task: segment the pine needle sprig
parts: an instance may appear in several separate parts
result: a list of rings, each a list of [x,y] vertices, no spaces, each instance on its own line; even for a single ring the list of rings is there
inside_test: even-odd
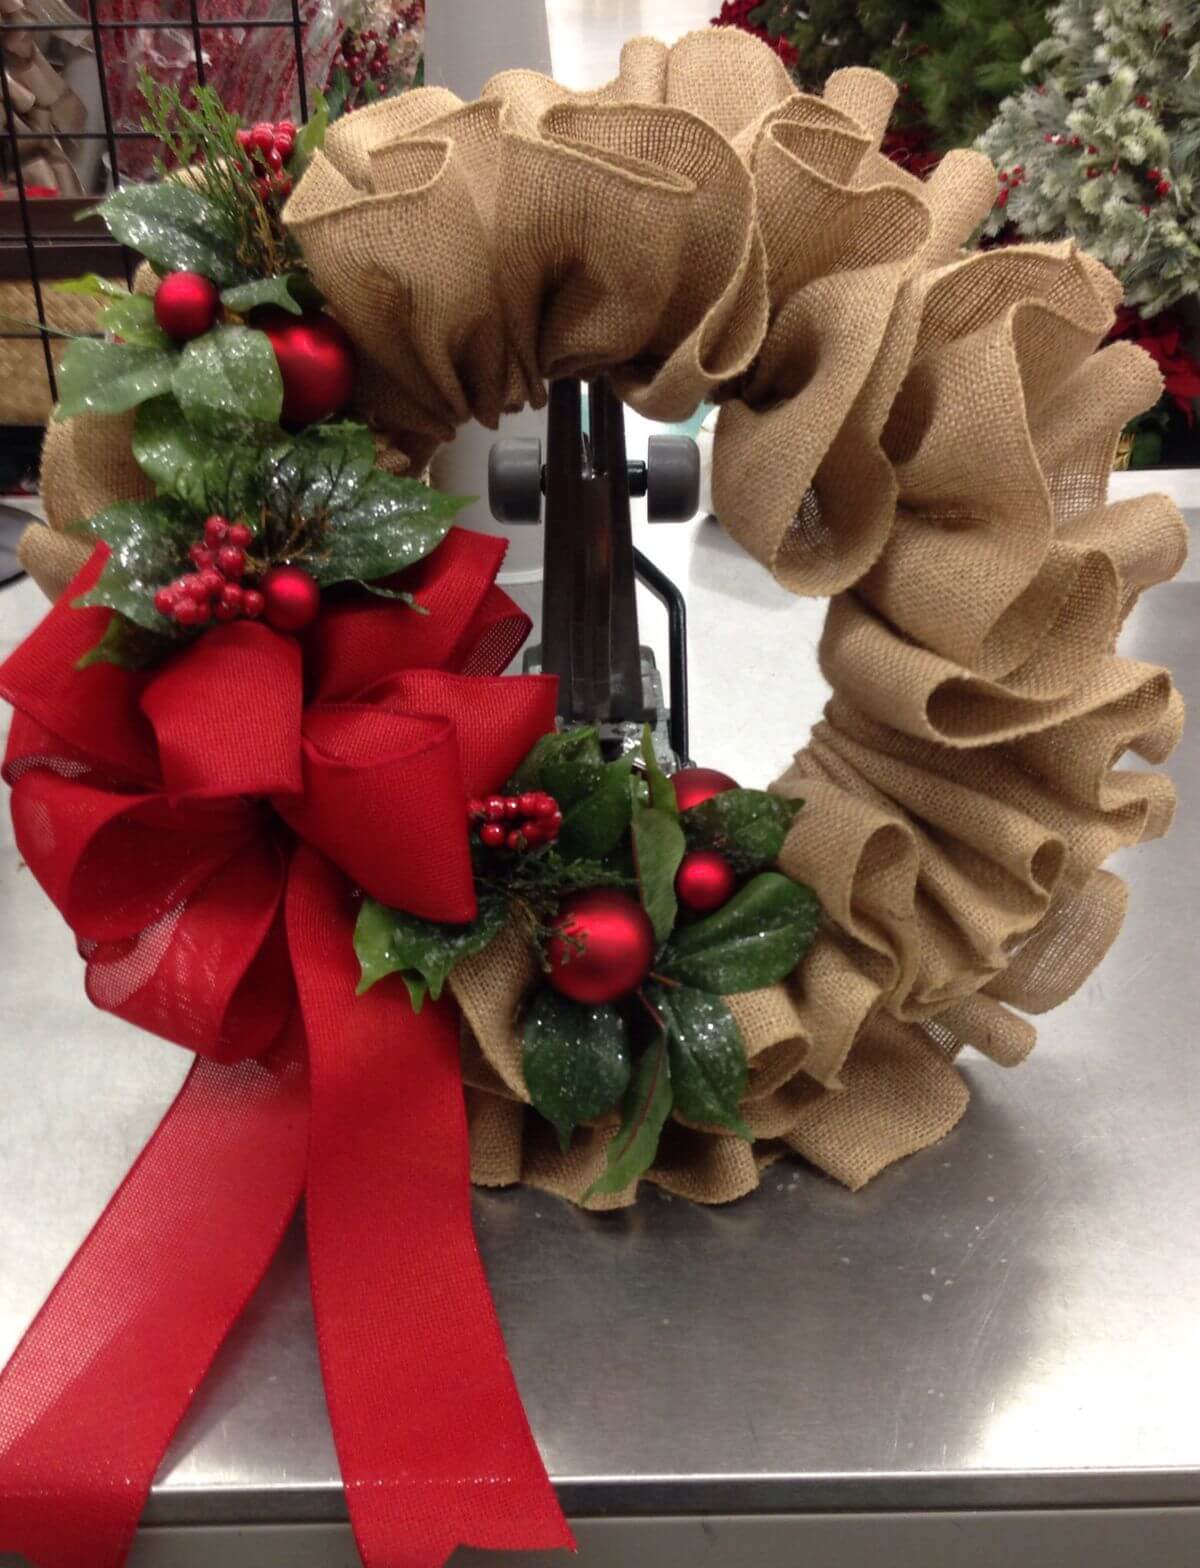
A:
[[[236,139],[241,124],[210,87],[192,87],[190,104],[184,102],[175,84],[159,84],[144,67],[139,71],[139,89],[146,105],[141,127],[162,144],[166,156],[154,158],[158,177],[195,188],[200,185],[207,200],[213,205],[242,265],[258,276],[272,277],[299,267],[299,250],[284,227],[275,203],[260,196],[253,179],[245,170],[245,156]]]

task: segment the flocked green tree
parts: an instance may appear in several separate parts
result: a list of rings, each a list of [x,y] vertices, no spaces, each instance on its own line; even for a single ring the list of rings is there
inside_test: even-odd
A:
[[[1001,190],[987,230],[997,234],[1010,219],[1024,239],[1073,237],[1121,278],[1127,300],[1148,316],[1200,290],[1200,7],[1195,0],[1117,0],[1100,6],[1089,0],[1063,0],[1051,10],[1052,34],[1033,51],[1027,67],[1032,84],[1006,101],[979,144],[1001,172]]]

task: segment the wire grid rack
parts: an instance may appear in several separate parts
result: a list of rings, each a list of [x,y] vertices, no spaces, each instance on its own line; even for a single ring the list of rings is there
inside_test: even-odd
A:
[[[44,202],[30,196],[20,158],[21,142],[43,140],[44,132],[21,129],[6,71],[0,68],[0,89],[3,95],[3,153],[15,187],[17,227],[5,222],[0,237],[0,275],[30,283],[37,325],[15,326],[0,320],[0,339],[40,339],[51,400],[57,401],[58,391],[51,341],[55,334],[47,314],[44,288],[49,278],[92,270],[109,274],[121,270],[131,284],[134,260],[130,253],[109,237],[98,219],[84,225],[75,222],[76,214],[95,204],[97,197]],[[135,29],[150,33],[190,33],[197,85],[206,85],[206,38],[216,31],[236,29],[239,33],[281,28],[290,32],[295,58],[297,95],[301,120],[308,118],[309,89],[306,80],[304,39],[305,21],[300,0],[291,0],[289,13],[274,18],[202,18],[197,0],[189,0],[175,17],[150,20],[102,19],[101,0],[91,0],[88,18],[77,25],[58,22],[0,21],[0,41],[5,33],[87,34],[94,53],[103,128],[72,133],[71,141],[104,141],[114,188],[121,183],[120,144],[155,140],[143,131],[117,127],[110,104],[108,44],[116,35]],[[6,204],[0,202],[0,214],[7,220]]]

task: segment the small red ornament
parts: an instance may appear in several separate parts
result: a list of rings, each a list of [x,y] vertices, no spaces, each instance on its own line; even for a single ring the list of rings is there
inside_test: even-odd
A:
[[[640,903],[628,894],[614,889],[597,889],[572,895],[564,900],[552,925],[554,933],[547,945],[548,983],[563,995],[582,1004],[595,1005],[611,1002],[633,991],[647,977],[656,947],[652,925]]]
[[[680,770],[670,777],[680,810],[687,810],[714,796],[739,787],[736,780],[724,773],[714,769],[695,767]]]
[[[1156,167],[1149,167],[1146,172],[1146,176],[1149,182],[1156,183],[1161,177],[1160,170]]]
[[[301,567],[285,565],[270,568],[262,579],[261,586],[264,618],[271,627],[280,632],[299,632],[314,620],[319,610],[320,590],[315,578]]]
[[[159,284],[154,296],[154,312],[157,323],[167,335],[178,341],[190,340],[211,330],[220,314],[220,294],[212,281],[195,272],[182,271],[169,274]]]
[[[1164,179],[1159,181],[1155,188],[1156,192],[1159,197],[1166,197],[1170,192],[1172,188],[1171,183]]]
[[[283,382],[282,423],[292,427],[304,426],[338,413],[350,399],[354,377],[353,348],[347,335],[334,319],[322,313],[294,316],[280,308],[272,307],[255,314],[253,326],[265,332],[273,347]]]
[[[730,863],[718,850],[692,850],[684,855],[675,879],[675,891],[680,903],[694,914],[707,914],[719,908],[727,902],[735,890],[737,878]]]

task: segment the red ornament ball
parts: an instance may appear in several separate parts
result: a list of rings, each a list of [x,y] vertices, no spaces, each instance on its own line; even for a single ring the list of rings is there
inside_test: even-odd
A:
[[[647,976],[655,953],[654,928],[640,903],[628,894],[614,889],[597,889],[572,895],[564,900],[552,925],[553,935],[547,945],[548,983],[563,996],[586,1005],[609,1003],[633,991]]]
[[[736,877],[730,862],[719,851],[702,849],[687,852],[681,861],[675,882],[675,891],[681,905],[694,914],[709,914],[724,905],[732,895],[736,886]]]
[[[219,291],[211,280],[195,272],[182,271],[169,274],[160,282],[154,296],[154,314],[159,326],[172,338],[179,341],[189,340],[212,330],[221,311]]]
[[[736,781],[728,775],[715,769],[693,767],[680,770],[671,776],[671,781],[680,810],[687,810],[714,796],[739,787]]]
[[[354,377],[353,347],[346,333],[332,317],[320,313],[294,316],[280,308],[272,307],[254,315],[253,325],[266,333],[275,353],[283,383],[282,421],[286,426],[299,427],[327,418],[343,409],[351,395]]]
[[[301,567],[284,565],[270,568],[264,576],[260,585],[263,603],[262,614],[267,623],[278,632],[299,632],[308,626],[315,618],[319,610],[320,590],[315,578]]]

